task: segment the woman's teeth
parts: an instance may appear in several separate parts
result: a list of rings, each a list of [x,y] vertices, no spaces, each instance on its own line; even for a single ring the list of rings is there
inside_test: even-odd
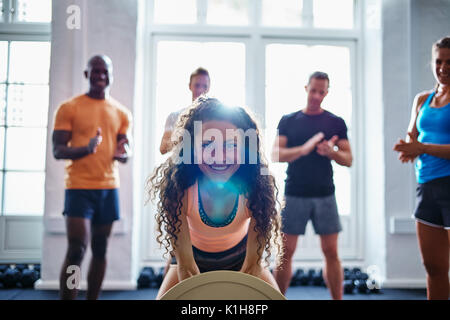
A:
[[[229,166],[228,165],[224,166],[217,166],[211,165],[213,166],[209,166],[214,170],[221,171],[227,170],[225,169],[228,169]]]

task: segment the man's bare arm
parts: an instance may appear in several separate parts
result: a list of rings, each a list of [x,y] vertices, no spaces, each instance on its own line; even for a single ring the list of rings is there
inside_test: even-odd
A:
[[[173,148],[173,144],[171,140],[172,132],[173,131],[165,131],[161,141],[160,148],[160,153],[163,155],[167,153]]]
[[[131,155],[131,153],[129,150],[129,142],[128,138],[126,134],[118,134],[117,137],[117,147],[114,156],[114,160],[116,160],[122,163],[126,163]]]
[[[53,145],[53,154],[55,158],[59,160],[64,159],[76,160],[84,157],[92,153],[93,153],[93,149],[90,145],[79,147],[69,147],[68,144],[72,137],[72,131],[55,130],[52,137]]]
[[[319,132],[302,145],[294,147],[288,148],[287,145],[287,137],[281,135],[276,138],[274,145],[272,149],[272,153],[271,157],[273,162],[293,162],[301,157],[306,156],[312,152],[316,147],[319,142],[324,138],[324,134],[321,132]]]

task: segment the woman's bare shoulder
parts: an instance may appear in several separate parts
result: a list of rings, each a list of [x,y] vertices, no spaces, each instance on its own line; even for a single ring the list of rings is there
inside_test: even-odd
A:
[[[414,103],[414,107],[416,111],[417,112],[418,112],[426,100],[429,96],[429,95],[433,93],[433,90],[427,90],[419,93],[415,96]]]

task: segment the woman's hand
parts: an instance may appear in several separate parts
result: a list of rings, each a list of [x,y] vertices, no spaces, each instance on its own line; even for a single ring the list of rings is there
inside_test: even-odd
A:
[[[178,278],[180,282],[186,279],[196,275],[200,274],[200,272],[198,266],[194,263],[190,264],[179,264],[177,267]]]
[[[400,153],[399,158],[399,159],[402,163],[409,162],[413,162],[417,156],[418,156],[424,153],[423,146],[411,132],[407,132],[409,137],[411,139],[407,142],[401,139],[399,141],[394,147],[394,150]]]

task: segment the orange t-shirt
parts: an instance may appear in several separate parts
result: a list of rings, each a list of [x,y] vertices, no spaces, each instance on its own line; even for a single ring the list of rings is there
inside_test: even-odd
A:
[[[101,128],[102,141],[95,153],[76,160],[68,160],[66,166],[65,185],[67,189],[113,189],[119,187],[119,177],[117,165],[117,161],[112,160],[117,146],[117,134],[126,134],[131,124],[131,112],[115,100],[111,98],[101,100],[93,99],[86,95],[80,95],[62,104],[55,113],[54,130],[72,131],[72,136],[69,146],[74,147],[78,147],[87,146],[91,138],[95,137],[98,128]]]
[[[188,201],[186,217],[189,225],[190,235],[191,241],[194,247],[206,252],[221,252],[230,249],[238,244],[247,234],[251,215],[247,207],[245,198],[240,194],[237,212],[233,221],[227,226],[218,228],[207,226],[201,219],[198,207],[198,182],[197,182],[188,189],[187,197]]]

